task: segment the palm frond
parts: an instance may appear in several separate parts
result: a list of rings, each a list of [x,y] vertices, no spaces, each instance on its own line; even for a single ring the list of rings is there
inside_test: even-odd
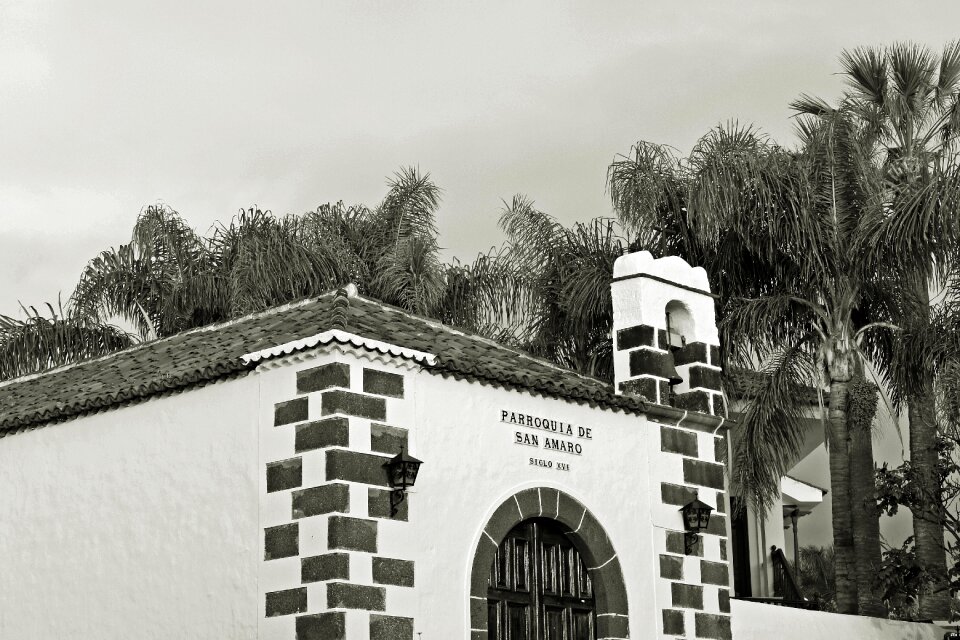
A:
[[[801,415],[805,404],[805,389],[816,372],[816,365],[811,356],[810,342],[800,341],[795,347],[782,350],[769,358],[755,384],[749,390],[745,407],[739,419],[738,436],[735,444],[732,482],[733,490],[750,499],[757,510],[765,514],[780,496],[780,480],[795,463],[803,440],[804,428]]]
[[[840,57],[840,63],[849,85],[851,91],[861,99],[883,108],[887,104],[888,84],[887,62],[882,49],[874,47],[862,47],[848,51],[844,51]]]
[[[937,76],[935,99],[941,104],[953,100],[960,87],[960,40],[954,40],[944,46],[940,59],[939,70]]]
[[[432,180],[429,173],[422,173],[416,167],[407,167],[398,171],[392,179],[388,181],[388,193],[377,209],[375,214],[377,229],[381,236],[380,240],[384,246],[391,243],[399,244],[401,239],[414,236],[425,238],[436,238],[435,215],[440,199],[440,189]]]
[[[633,145],[628,155],[616,157],[607,172],[607,187],[620,224],[638,239],[639,244],[651,248],[669,243],[671,239],[667,228],[677,228],[677,224],[669,224],[668,220],[685,214],[685,195],[686,187],[683,167],[671,147],[641,141]]]
[[[65,313],[62,306],[57,309],[48,304],[46,316],[33,307],[21,307],[26,319],[18,319],[0,314],[0,379],[14,378],[85,359],[104,355],[131,345],[134,340],[133,336],[114,326],[100,323],[90,317]]]
[[[835,111],[835,108],[821,98],[807,94],[800,94],[802,95],[790,103],[790,108],[794,111],[796,116],[805,115],[820,117],[828,115]]]

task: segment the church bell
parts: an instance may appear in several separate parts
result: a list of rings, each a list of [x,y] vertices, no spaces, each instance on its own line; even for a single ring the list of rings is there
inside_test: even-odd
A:
[[[680,377],[675,365],[674,355],[672,350],[668,350],[663,361],[662,372],[662,377],[666,378],[670,386],[674,386],[681,383],[684,380]]]

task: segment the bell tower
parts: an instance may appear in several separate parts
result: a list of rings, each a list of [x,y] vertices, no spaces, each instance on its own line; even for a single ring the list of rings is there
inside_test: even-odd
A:
[[[715,318],[714,298],[709,289],[707,274],[702,267],[692,267],[681,258],[674,256],[655,259],[648,251],[623,255],[615,261],[612,286],[614,364],[616,392],[638,394],[653,403],[716,415],[726,415],[720,384],[719,341]]]

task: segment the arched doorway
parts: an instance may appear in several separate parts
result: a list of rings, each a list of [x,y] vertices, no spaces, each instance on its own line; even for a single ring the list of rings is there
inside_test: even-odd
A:
[[[551,524],[541,527],[540,541],[548,547],[573,548],[579,557],[579,580],[585,575],[589,582],[589,591],[583,586],[578,593],[583,594],[589,592],[593,599],[592,621],[594,638],[616,639],[629,638],[629,619],[626,589],[618,556],[602,525],[584,505],[570,495],[556,489],[542,487],[523,490],[503,501],[494,511],[480,535],[473,558],[470,583],[469,619],[472,638],[491,640],[542,640],[567,637],[563,635],[546,635],[547,624],[529,627],[530,636],[510,635],[508,624],[497,622],[499,626],[490,631],[489,624],[492,616],[497,621],[498,612],[510,606],[496,603],[510,601],[510,592],[518,590],[508,582],[499,582],[500,588],[493,590],[491,571],[503,541],[508,539],[519,540],[520,546],[529,545],[526,552],[529,559],[537,543],[538,530],[522,532],[528,521],[544,521]],[[550,600],[546,592],[540,602],[561,608],[566,607],[567,600]],[[527,601],[534,607],[537,603],[529,596],[520,594],[512,601],[520,606]],[[508,630],[503,637],[492,635],[503,629]],[[534,610],[530,615],[547,616]],[[571,617],[575,603],[569,602]],[[491,599],[497,612],[491,613]],[[521,535],[513,536],[516,527]],[[545,561],[541,560],[541,574]],[[515,551],[514,558],[522,556]],[[534,584],[528,579],[529,588]],[[581,614],[586,607],[580,606]],[[529,571],[523,575],[534,575]]]
[[[499,545],[491,565],[488,586],[488,640],[596,640],[595,604],[591,579],[587,568],[575,546],[558,522],[544,518],[534,518],[522,522],[513,528]]]

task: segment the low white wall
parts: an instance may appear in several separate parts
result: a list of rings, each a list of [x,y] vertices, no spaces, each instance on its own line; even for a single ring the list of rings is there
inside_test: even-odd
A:
[[[876,618],[811,611],[745,601],[731,600],[732,624],[732,637],[736,640],[940,640],[946,630],[936,625],[887,620]]]
[[[161,639],[256,638],[258,537],[256,388],[248,377],[0,439],[0,639]]]

